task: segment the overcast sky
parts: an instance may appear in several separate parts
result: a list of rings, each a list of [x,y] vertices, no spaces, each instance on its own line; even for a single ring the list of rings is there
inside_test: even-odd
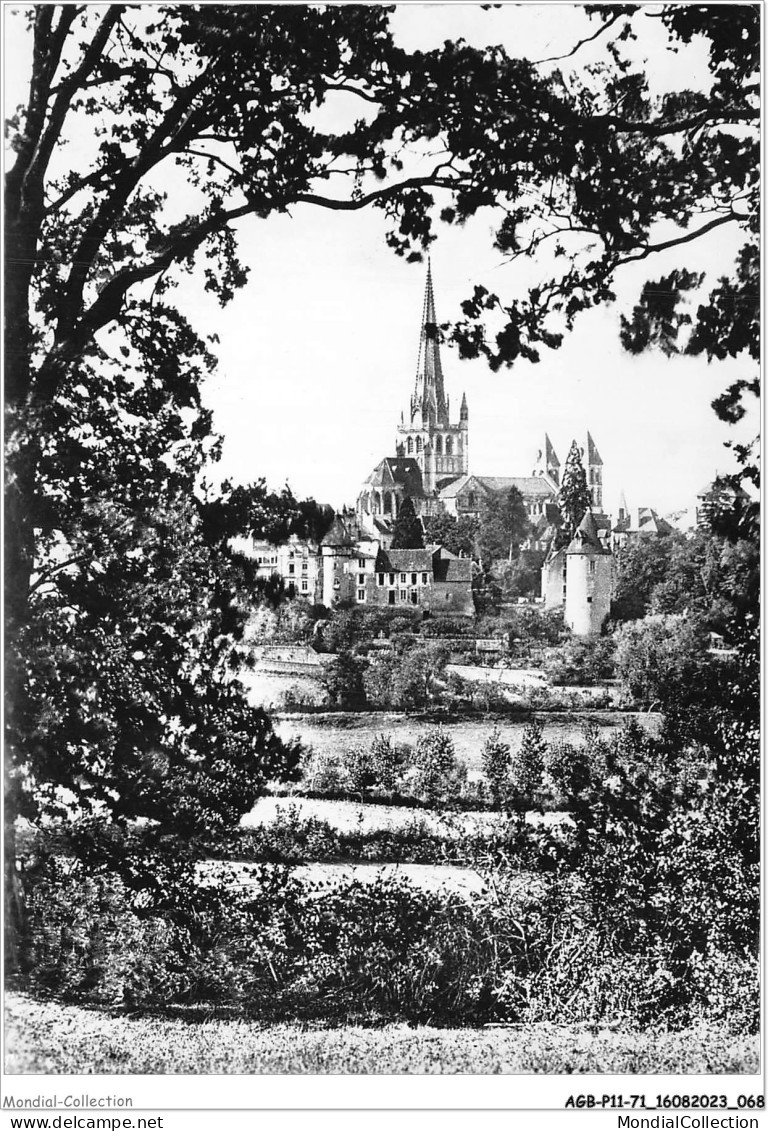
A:
[[[248,285],[224,311],[191,279],[178,290],[184,309],[198,330],[219,335],[219,367],[203,391],[226,443],[217,474],[246,482],[263,476],[275,488],[288,481],[295,492],[338,506],[352,502],[374,464],[394,451],[396,425],[413,389],[426,268],[403,263],[384,244],[384,218],[378,210],[349,215],[300,205],[290,217],[243,221],[238,232],[242,258],[251,269]],[[741,363],[711,364],[701,359],[624,355],[618,339],[619,313],[630,311],[644,281],[680,264],[707,271],[710,281],[731,269],[739,236],[722,230],[684,250],[626,268],[617,281],[617,303],[583,314],[559,351],[543,352],[538,366],[523,362],[494,375],[482,361],[462,362],[453,350],[443,349],[443,366],[454,417],[464,390],[469,402],[470,471],[479,474],[528,475],[545,430],[563,462],[572,438],[590,431],[604,459],[604,504],[614,512],[622,489],[630,506],[652,505],[664,513],[689,505],[705,480],[734,466],[722,443],[735,433],[717,420],[709,404],[733,378],[749,375]],[[503,42],[510,53],[540,58],[563,53],[593,28],[577,5],[507,5],[489,13],[472,4],[399,5],[393,20],[402,46],[428,48],[460,35],[477,44]],[[432,257],[438,320],[454,319],[475,282],[483,282],[504,297],[523,292],[536,278],[536,264],[509,265],[493,250],[489,222],[481,217],[461,229],[442,229]],[[647,58],[654,90],[706,85],[705,55],[697,44],[675,56],[659,49],[653,38],[659,22],[647,20],[649,38],[636,47]],[[23,61],[25,44],[9,41],[11,60]],[[577,55],[582,66],[595,57],[590,46]]]

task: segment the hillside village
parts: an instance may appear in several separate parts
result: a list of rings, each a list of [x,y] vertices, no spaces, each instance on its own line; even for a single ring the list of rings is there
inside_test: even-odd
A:
[[[523,561],[537,573],[535,591],[517,599],[548,611],[562,610],[565,624],[576,637],[599,636],[608,616],[614,589],[614,555],[636,540],[663,536],[677,529],[691,529],[698,526],[714,485],[703,486],[694,508],[667,519],[647,505],[630,510],[623,496],[616,517],[603,510],[604,464],[596,443],[589,431],[581,444],[574,438],[568,456],[582,470],[589,498],[583,518],[569,537],[561,503],[563,465],[548,434],[544,434],[528,474],[519,469],[509,476],[491,476],[470,471],[470,416],[466,393],[462,397],[458,420],[452,421],[450,401],[446,395],[431,266],[427,270],[414,389],[396,427],[395,454],[383,458],[364,481],[353,507],[343,508],[319,542],[293,535],[278,544],[258,538],[239,546],[257,561],[259,579],[279,578],[290,594],[330,609],[338,605],[414,609],[427,617],[474,617],[473,589],[481,567],[473,554],[457,553],[428,541],[429,520],[438,516],[480,521],[488,502],[513,490],[521,496],[528,519],[528,531],[519,551]],[[422,523],[423,537],[419,546],[393,546],[396,524],[407,500]]]

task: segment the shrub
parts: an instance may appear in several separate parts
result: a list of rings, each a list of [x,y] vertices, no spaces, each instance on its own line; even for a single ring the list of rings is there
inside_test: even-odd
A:
[[[360,794],[363,799],[375,787],[379,785],[376,765],[369,748],[359,743],[345,749],[344,754],[344,762],[346,769],[349,786],[353,792]]]
[[[419,737],[416,745],[414,762],[417,772],[414,788],[416,795],[422,797],[428,804],[445,803],[458,797],[466,777],[466,768],[457,760],[453,741],[448,733],[441,727],[431,728]]]
[[[499,806],[503,805],[508,797],[510,782],[511,750],[509,744],[503,741],[499,732],[496,728],[485,741],[482,751],[482,763],[489,790],[494,803]]]
[[[515,794],[513,804],[517,807],[529,807],[541,786],[547,745],[543,738],[543,728],[536,719],[525,726],[520,747],[512,756],[510,764],[510,775]]]
[[[382,734],[377,736],[372,740],[370,748],[370,759],[377,785],[386,792],[394,792],[397,784],[399,774],[406,762],[408,748],[396,745],[390,736]]]
[[[592,777],[589,753],[585,746],[561,742],[556,742],[545,750],[543,766],[553,789],[553,804],[558,808],[568,808],[576,797],[589,787]]]
[[[327,751],[313,751],[306,767],[304,777],[306,786],[311,792],[334,794],[346,791],[351,788],[349,776],[346,765],[338,754]]]
[[[549,652],[544,665],[545,673],[552,684],[561,686],[574,685],[590,686],[613,678],[614,670],[615,642],[612,637],[600,637],[593,640],[572,640]]]

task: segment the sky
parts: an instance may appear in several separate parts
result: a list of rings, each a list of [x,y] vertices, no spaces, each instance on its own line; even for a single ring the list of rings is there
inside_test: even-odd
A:
[[[222,311],[196,278],[184,279],[178,291],[180,304],[199,332],[217,334],[219,366],[204,385],[203,397],[225,442],[216,476],[247,482],[263,477],[274,488],[288,482],[295,493],[339,506],[352,503],[373,466],[395,450],[395,429],[414,385],[426,267],[407,264],[384,245],[384,216],[376,210],[347,214],[302,205],[287,216],[242,221],[237,234],[242,261],[250,268],[249,282]],[[679,252],[625,268],[617,280],[617,302],[583,314],[558,351],[542,351],[540,364],[520,363],[494,374],[483,361],[461,361],[454,350],[443,348],[443,371],[455,418],[464,391],[469,403],[469,472],[490,475],[529,475],[546,431],[563,463],[573,437],[582,441],[588,428],[604,460],[604,507],[615,514],[622,491],[630,507],[653,506],[662,513],[685,509],[714,474],[734,467],[723,442],[757,430],[750,422],[740,433],[716,420],[711,399],[745,371],[742,363],[709,364],[703,359],[624,354],[618,338],[619,314],[630,312],[644,282],[681,263]],[[509,4],[488,13],[471,4],[399,4],[392,20],[400,44],[408,48],[431,48],[459,35],[478,45],[503,41],[508,51],[539,59],[567,52],[579,38],[595,29],[577,5]],[[480,216],[461,229],[443,228],[431,252],[438,321],[458,317],[459,304],[479,281],[506,297],[521,293],[536,279],[537,264],[508,264],[493,248],[490,221]],[[679,86],[681,65],[691,87],[707,84],[704,56],[697,44],[678,56],[658,50],[653,21],[647,20],[649,38],[637,45],[657,92]],[[739,240],[721,231],[688,247],[681,262],[714,280],[732,267]],[[24,62],[24,36],[7,59]],[[589,63],[597,49],[589,45],[577,55],[581,64]],[[6,73],[6,91],[18,80]]]

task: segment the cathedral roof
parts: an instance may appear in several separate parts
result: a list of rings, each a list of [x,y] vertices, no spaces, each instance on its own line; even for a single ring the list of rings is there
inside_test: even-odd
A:
[[[546,467],[560,467],[560,461],[556,454],[553,446],[547,433],[545,433],[544,442],[544,459]]]
[[[585,454],[585,463],[589,466],[602,466],[603,462],[590,433],[587,431],[587,440]]]
[[[365,482],[364,488],[391,490],[396,486],[402,487],[404,494],[414,498],[420,498],[424,496],[422,474],[418,463],[414,458],[397,456],[384,458],[374,469]]]
[[[477,479],[489,490],[493,492],[500,492],[507,491],[514,487],[524,496],[544,498],[552,498],[557,492],[544,478],[537,476],[508,477],[498,476],[478,476]]]
[[[424,497],[422,474],[419,464],[413,457],[390,457],[386,460],[395,483],[403,487],[404,493],[413,498]]]
[[[533,497],[541,499],[553,499],[556,494],[555,489],[546,480],[539,476],[520,476],[514,477],[465,475],[458,478],[440,491],[440,499],[454,498],[470,490],[479,490],[486,494],[507,491],[514,487],[525,497]]]
[[[592,512],[588,511],[584,516],[572,539],[567,548],[568,555],[583,555],[590,556],[595,554],[606,555],[611,552],[603,546],[598,533],[598,527]]]
[[[467,489],[472,489],[476,487],[487,492],[487,490],[475,475],[463,475],[453,480],[445,487],[440,490],[440,498],[454,498]]]

